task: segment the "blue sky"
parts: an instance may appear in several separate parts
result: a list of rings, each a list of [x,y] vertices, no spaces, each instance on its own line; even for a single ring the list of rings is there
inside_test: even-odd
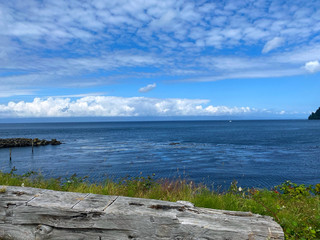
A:
[[[62,0],[21,0],[10,1],[0,0],[0,118],[75,117],[195,117],[218,117],[251,119],[258,118],[305,118],[319,107],[320,73],[320,1],[249,1],[131,0],[80,0],[76,1]]]

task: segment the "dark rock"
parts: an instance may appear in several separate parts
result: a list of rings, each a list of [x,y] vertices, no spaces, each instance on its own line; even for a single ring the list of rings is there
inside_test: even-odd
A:
[[[0,139],[0,148],[8,148],[19,147],[36,146],[43,146],[51,144],[52,145],[57,145],[61,144],[61,142],[56,140],[57,139],[53,139],[50,141],[44,140],[46,139],[41,140],[37,138],[33,139],[27,138],[9,138],[5,139]]]
[[[316,112],[312,112],[308,118],[310,120],[320,120],[320,107],[319,107]]]
[[[179,145],[181,143],[177,142],[173,142],[168,145]]]
[[[57,139],[52,139],[50,142],[51,145],[60,145],[61,143],[62,142],[55,140]]]

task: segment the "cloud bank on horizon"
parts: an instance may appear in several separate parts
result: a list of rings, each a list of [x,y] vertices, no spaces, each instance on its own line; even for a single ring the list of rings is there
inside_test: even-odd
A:
[[[250,114],[260,111],[247,107],[237,107],[217,106],[209,105],[209,100],[199,99],[161,99],[142,97],[135,97],[129,98],[106,96],[88,96],[73,100],[66,98],[54,98],[50,97],[46,99],[35,98],[32,102],[10,102],[6,105],[0,104],[0,115],[11,118],[14,117],[97,117],[101,116],[105,117],[156,116],[213,116],[225,115],[229,116],[235,114],[239,115]],[[280,112],[279,114],[284,114]]]
[[[119,0],[115,1],[97,0],[72,1],[66,0],[17,0],[0,2],[0,100],[1,105],[0,117],[12,115],[38,116],[36,111],[21,110],[19,106],[32,106],[50,101],[58,105],[54,113],[58,115],[81,116],[80,110],[70,110],[63,112],[59,103],[68,100],[54,96],[79,95],[78,100],[69,103],[75,108],[90,92],[106,92],[114,97],[99,96],[103,99],[118,101],[130,101],[133,105],[120,105],[119,115],[133,114],[160,114],[156,110],[148,111],[135,105],[141,95],[148,93],[149,99],[158,99],[155,104],[163,101],[167,104],[175,99],[192,102],[192,106],[196,106],[194,98],[205,99],[216,104],[219,111],[211,112],[201,103],[202,109],[177,111],[172,106],[165,114],[219,114],[222,100],[214,90],[217,85],[212,84],[217,81],[232,89],[231,80],[247,81],[251,79],[261,81],[262,85],[271,79],[276,79],[280,82],[289,77],[299,81],[306,76],[318,76],[320,71],[320,1],[283,1],[249,0],[245,1],[229,0],[224,1],[192,0],[173,1],[169,0]],[[237,109],[258,109],[266,109],[262,102],[257,106],[252,99],[239,98],[230,93],[227,109],[232,109],[229,114],[240,114],[229,106],[238,106]],[[92,110],[86,109],[95,116],[99,113],[104,116],[115,112],[102,104]],[[305,100],[303,110],[308,111],[319,99],[315,96],[311,99]],[[248,90],[247,84],[234,83],[241,93]],[[305,82],[305,93],[314,88],[314,81]],[[214,89],[212,93],[203,93],[201,86]],[[270,99],[266,93],[259,96],[266,104]],[[179,84],[179,94],[170,89]],[[251,94],[257,91],[251,83]],[[301,87],[297,86],[293,91],[301,91]],[[295,100],[296,95],[286,96]],[[126,111],[121,106],[130,106]],[[39,97],[48,99],[36,101]],[[129,114],[131,108],[135,109]]]

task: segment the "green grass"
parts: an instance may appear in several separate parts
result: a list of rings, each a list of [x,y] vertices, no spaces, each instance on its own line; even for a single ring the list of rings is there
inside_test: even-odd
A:
[[[81,178],[74,175],[67,179],[46,179],[37,173],[31,172],[21,176],[15,174],[13,170],[9,173],[0,173],[0,185],[5,185],[20,186],[50,189],[60,191],[67,191],[111,195],[116,195],[173,201],[183,200],[193,202],[195,206],[209,208],[239,211],[249,211],[253,213],[270,216],[281,225],[284,231],[286,239],[320,239],[320,184],[308,186],[295,184],[288,181],[278,186],[271,190],[265,189],[242,189],[238,187],[236,182],[232,183],[228,191],[222,193],[209,190],[206,186],[183,180],[177,180],[171,181],[167,179],[156,180],[152,177],[144,177],[128,178],[118,181],[107,180],[103,183],[97,184],[91,184],[85,178]],[[1,190],[0,194],[4,192],[6,190]]]

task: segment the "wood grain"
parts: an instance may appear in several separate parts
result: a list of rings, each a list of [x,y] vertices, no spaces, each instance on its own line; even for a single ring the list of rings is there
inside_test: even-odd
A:
[[[68,240],[83,239],[173,239],[235,239],[239,240],[246,239],[252,240],[279,239],[284,239],[283,232],[280,226],[269,217],[245,212],[237,212],[200,208],[195,207],[187,202],[169,202],[156,200],[89,194],[66,192],[61,192],[49,190],[7,186],[5,192],[0,194],[0,238],[5,239],[29,240],[54,239]]]

